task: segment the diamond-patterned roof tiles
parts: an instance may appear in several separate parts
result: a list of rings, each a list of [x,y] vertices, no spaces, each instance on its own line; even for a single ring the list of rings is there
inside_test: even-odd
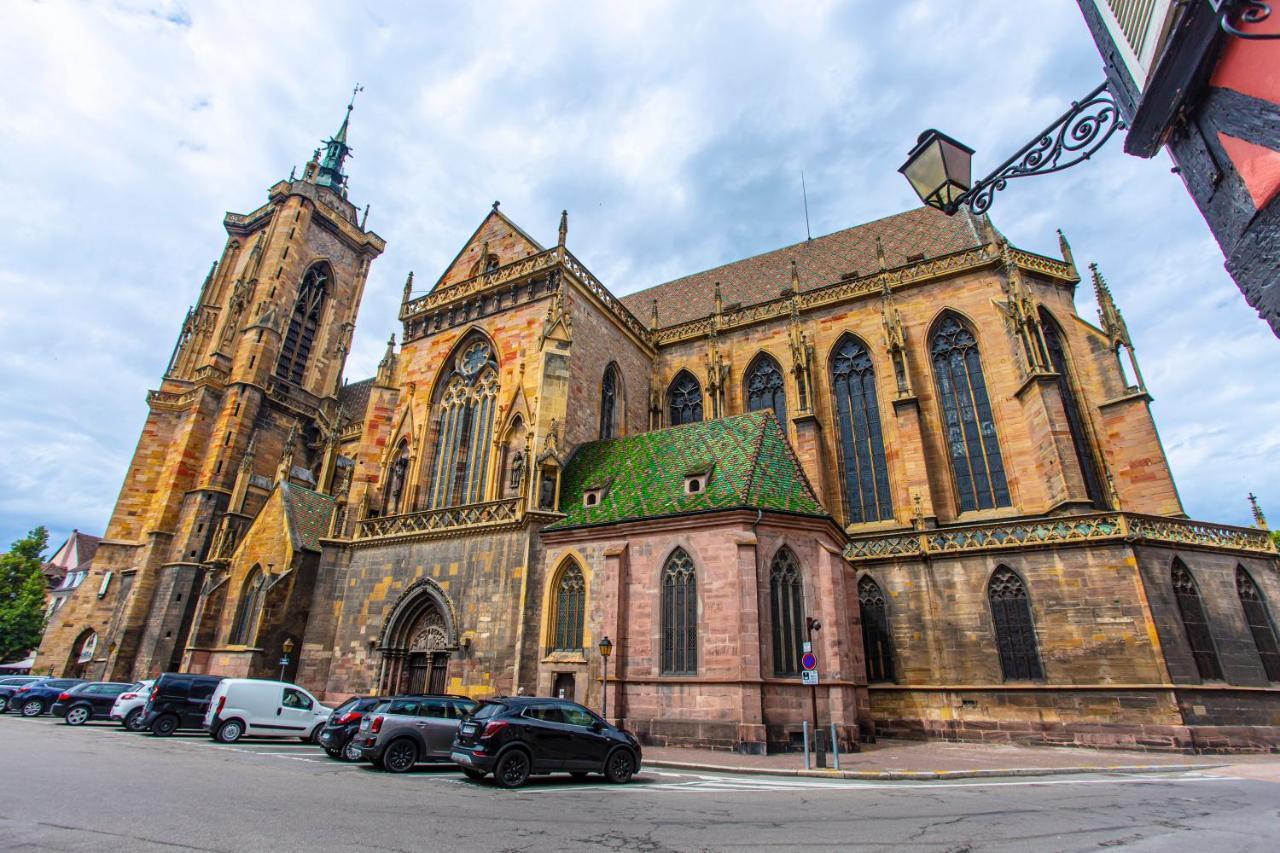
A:
[[[306,550],[320,551],[319,539],[327,534],[335,503],[334,498],[291,483],[282,484],[285,509],[295,547]]]

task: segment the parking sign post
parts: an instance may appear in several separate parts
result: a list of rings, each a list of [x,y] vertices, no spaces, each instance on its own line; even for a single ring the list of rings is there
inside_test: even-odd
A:
[[[802,658],[804,673],[802,677],[802,683],[810,685],[811,694],[811,703],[816,761],[816,767],[821,768],[826,768],[826,758],[822,735],[822,730],[818,719],[817,692],[817,660],[812,651],[813,636],[814,632],[822,630],[820,621],[812,617],[806,618],[807,639],[806,645],[808,648]]]

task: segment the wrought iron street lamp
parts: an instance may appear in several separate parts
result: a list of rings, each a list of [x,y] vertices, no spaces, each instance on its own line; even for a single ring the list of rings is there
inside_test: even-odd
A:
[[[607,694],[608,662],[612,652],[613,644],[606,634],[600,642],[598,647],[603,663],[602,698],[602,715],[607,721]]]
[[[293,650],[295,645],[292,638],[286,638],[283,643],[283,656],[280,660],[280,680],[283,681],[285,676],[285,670],[290,661],[290,655]]]
[[[1087,160],[1118,130],[1125,126],[1114,98],[1104,82],[1067,111],[994,171],[975,183],[972,179],[971,164],[973,149],[936,130],[928,130],[921,134],[906,162],[899,170],[908,180],[923,203],[953,216],[965,204],[976,214],[984,213],[991,205],[994,193],[1005,188],[1010,179],[1060,171]]]

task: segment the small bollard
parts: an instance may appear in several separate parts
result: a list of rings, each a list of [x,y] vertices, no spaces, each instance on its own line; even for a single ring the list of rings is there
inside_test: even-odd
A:
[[[806,770],[811,769],[811,762],[809,742],[809,725],[807,720],[802,722],[803,728],[804,758],[804,766]]]
[[[836,724],[833,721],[830,725],[831,733],[831,752],[833,759],[833,768],[838,771],[840,768],[839,753],[839,744],[837,734]]]

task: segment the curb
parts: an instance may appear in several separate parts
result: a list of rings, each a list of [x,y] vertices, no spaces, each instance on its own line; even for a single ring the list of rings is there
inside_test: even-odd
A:
[[[821,769],[767,768],[717,765],[663,760],[642,760],[643,766],[737,774],[879,781],[931,781],[956,779],[1072,775],[1096,773],[1118,773],[1125,774],[1182,772],[1225,767],[1227,764],[1181,764],[1082,766],[1050,768],[1003,768],[926,771],[872,771]]]

